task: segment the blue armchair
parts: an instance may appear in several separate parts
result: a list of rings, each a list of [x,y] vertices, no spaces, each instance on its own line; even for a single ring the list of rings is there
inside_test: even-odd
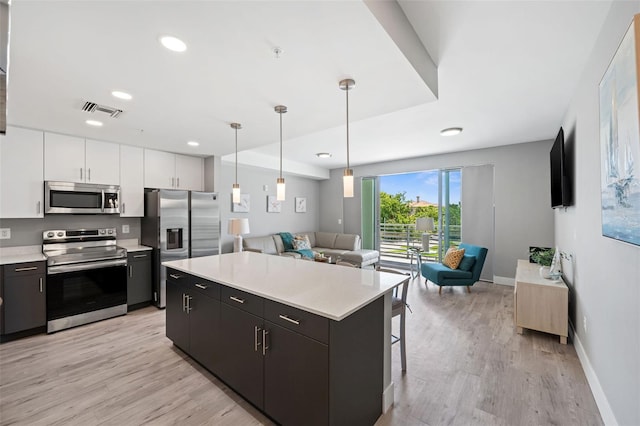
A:
[[[488,249],[483,247],[462,243],[458,246],[465,249],[465,256],[458,269],[454,270],[440,263],[422,263],[421,268],[421,275],[425,278],[425,282],[430,281],[439,286],[439,295],[443,286],[466,286],[469,293],[471,287],[478,281],[487,255]]]

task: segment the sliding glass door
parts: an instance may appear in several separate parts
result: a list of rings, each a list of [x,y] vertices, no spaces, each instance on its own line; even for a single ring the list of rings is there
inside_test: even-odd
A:
[[[448,248],[452,245],[457,246],[460,242],[461,216],[461,169],[442,169],[422,172],[382,176],[378,178],[379,187],[376,226],[382,263],[397,266],[407,265],[416,251],[420,251],[424,260],[441,261]],[[367,222],[370,216],[369,209],[372,205],[365,194],[370,188],[363,178],[363,203],[362,207],[363,241]]]

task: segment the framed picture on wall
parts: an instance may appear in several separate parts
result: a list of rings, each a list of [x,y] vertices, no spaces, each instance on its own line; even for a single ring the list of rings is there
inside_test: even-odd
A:
[[[305,213],[307,209],[306,204],[306,197],[295,197],[295,212],[298,213]]]
[[[636,57],[639,52],[640,38],[640,15],[636,15],[630,25],[601,80],[599,87],[600,106],[601,198],[602,235],[636,245],[640,245],[640,137],[639,110],[640,86],[638,82],[640,71],[640,58]]]
[[[272,195],[268,195],[270,196],[267,196],[267,212],[270,213],[280,213],[281,211],[281,201],[278,201],[276,196]]]
[[[246,213],[250,211],[250,195],[248,194],[241,194],[240,199],[240,203],[233,203],[233,200],[232,203],[232,212],[236,213],[243,212],[241,213]]]

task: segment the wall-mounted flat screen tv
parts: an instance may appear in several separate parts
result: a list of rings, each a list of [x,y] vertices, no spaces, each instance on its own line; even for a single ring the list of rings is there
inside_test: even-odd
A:
[[[568,173],[564,147],[564,132],[561,127],[550,152],[550,175],[551,205],[552,208],[569,206],[571,203],[571,187],[569,173]]]

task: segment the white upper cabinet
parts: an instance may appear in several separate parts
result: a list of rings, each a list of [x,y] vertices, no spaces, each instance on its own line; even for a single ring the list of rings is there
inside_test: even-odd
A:
[[[72,182],[85,182],[85,142],[84,138],[49,133],[45,133],[45,142],[44,159],[45,163],[44,172],[44,180]]]
[[[179,189],[201,191],[203,188],[203,175],[204,163],[202,158],[188,156],[147,149],[144,149],[144,186],[148,188]]]
[[[175,154],[166,152],[147,149],[144,149],[144,186],[147,188],[152,188],[173,189],[175,186]]]
[[[43,132],[33,130],[17,128],[9,126],[5,135],[0,135],[0,218],[42,218],[44,209],[43,198]]]
[[[179,189],[187,189],[197,191],[203,191],[203,178],[204,160],[201,158],[176,154],[176,187]]]
[[[120,217],[140,217],[144,216],[144,178],[143,167],[144,163],[143,156],[143,148],[124,145],[120,145]]]
[[[45,133],[44,180],[119,185],[119,144],[98,141],[71,136],[49,133]]]
[[[118,185],[120,182],[120,145],[118,144],[87,139],[85,146],[85,156],[86,178],[85,182],[89,183],[104,184],[113,184]]]

